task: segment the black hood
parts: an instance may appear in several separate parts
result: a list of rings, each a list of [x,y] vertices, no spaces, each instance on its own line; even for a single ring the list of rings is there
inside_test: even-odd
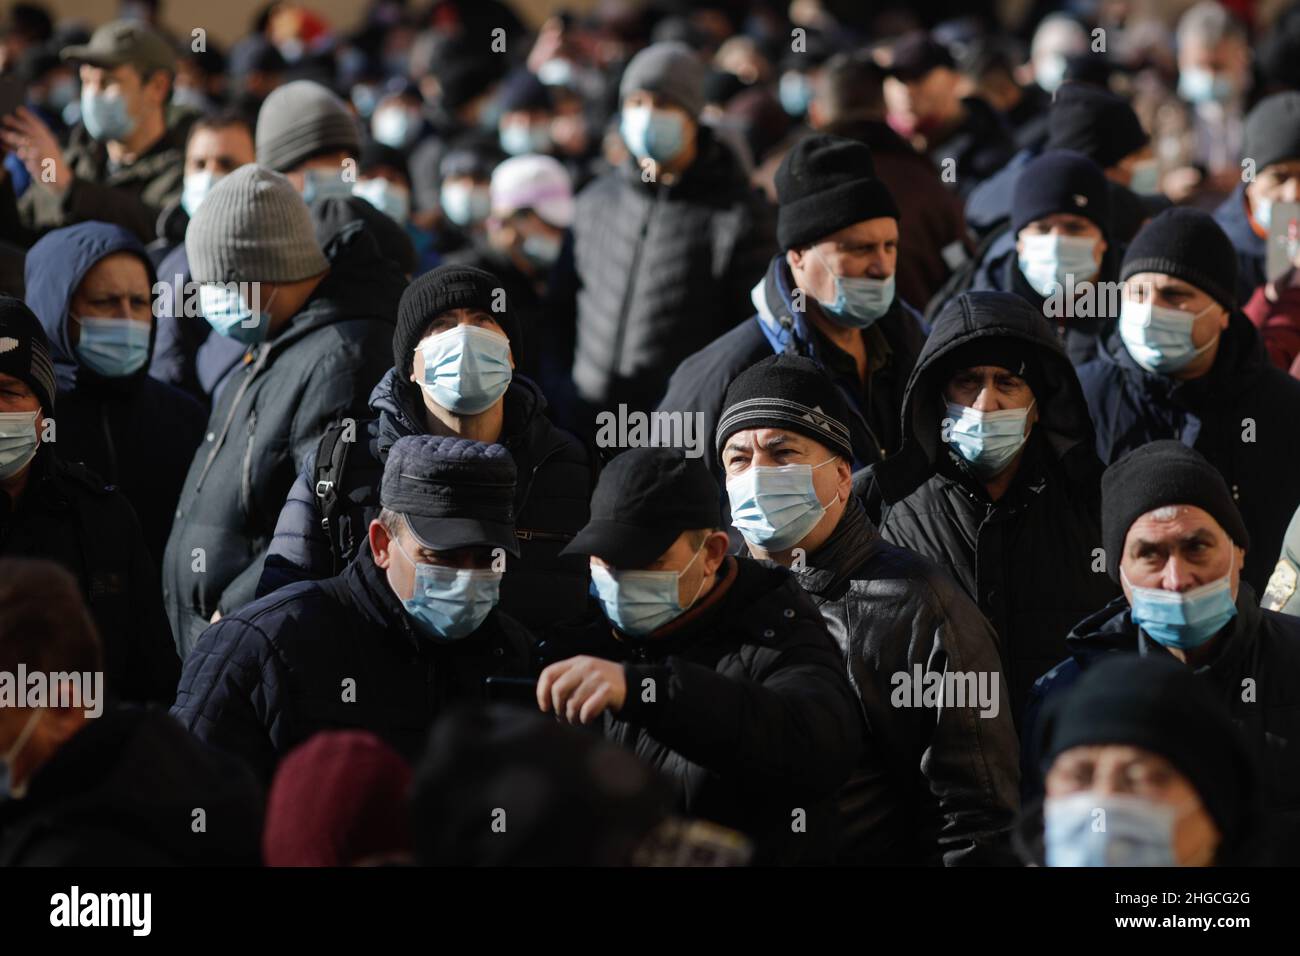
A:
[[[1096,459],[1094,430],[1080,382],[1053,328],[1041,315],[1025,310],[1007,311],[999,307],[1004,293],[974,292],[964,294],[944,308],[921,352],[906,387],[901,424],[903,442],[899,451],[875,467],[875,479],[887,503],[903,499],[937,471],[941,453],[940,425],[947,411],[942,396],[945,357],[974,340],[1001,336],[1031,344],[1042,359],[1038,377],[1044,383],[1043,394],[1035,394],[1038,419],[1032,430],[1045,440],[1047,454],[1080,469],[1100,469]]]

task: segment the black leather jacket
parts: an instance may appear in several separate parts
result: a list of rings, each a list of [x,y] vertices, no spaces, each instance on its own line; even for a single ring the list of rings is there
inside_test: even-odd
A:
[[[962,865],[1012,863],[1008,837],[1019,806],[1018,744],[996,636],[990,624],[953,579],[931,560],[888,543],[877,533],[855,495],[826,544],[806,557],[806,567],[795,574],[817,605],[842,650],[867,728],[867,743],[855,772],[840,793],[842,863]],[[918,667],[923,675],[973,671],[985,691],[983,708],[967,697],[967,706],[916,706],[911,688]]]

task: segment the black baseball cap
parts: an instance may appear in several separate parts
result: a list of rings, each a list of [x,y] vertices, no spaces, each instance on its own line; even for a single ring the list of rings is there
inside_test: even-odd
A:
[[[720,488],[701,459],[687,458],[682,449],[654,448],[635,448],[618,455],[602,472],[592,496],[590,521],[561,553],[594,555],[619,568],[641,568],[658,560],[684,530],[718,528],[720,521]]]
[[[423,548],[439,551],[470,547],[501,547],[514,556],[520,555],[515,532],[513,506],[517,474],[514,460],[503,445],[478,442],[451,436],[416,435],[399,438],[389,450],[381,487],[381,505],[403,515],[412,533]]]

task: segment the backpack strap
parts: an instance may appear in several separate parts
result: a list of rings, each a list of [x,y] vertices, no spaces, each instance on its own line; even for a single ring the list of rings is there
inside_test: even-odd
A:
[[[321,515],[321,526],[325,533],[331,553],[332,573],[337,575],[342,569],[342,556],[346,550],[346,542],[340,541],[340,535],[346,531],[345,510],[340,507],[340,483],[351,442],[343,440],[345,429],[342,423],[336,423],[329,426],[323,434],[317,449],[313,475],[313,490],[319,504]]]

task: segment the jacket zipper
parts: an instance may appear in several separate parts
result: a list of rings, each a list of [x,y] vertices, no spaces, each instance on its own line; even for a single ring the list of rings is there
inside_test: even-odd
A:
[[[264,366],[270,353],[270,347],[263,345],[257,358],[245,376],[232,400],[230,410],[219,434],[216,438],[206,460],[194,489],[196,495],[200,491],[217,454],[224,443],[244,395]]]

